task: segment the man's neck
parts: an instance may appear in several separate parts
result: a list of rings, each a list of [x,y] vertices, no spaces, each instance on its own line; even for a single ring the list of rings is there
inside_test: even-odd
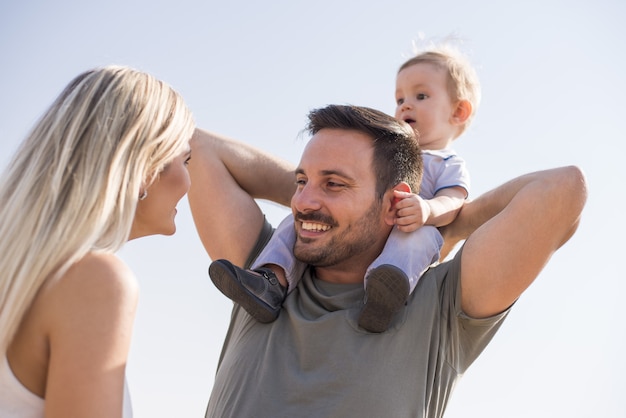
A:
[[[342,263],[344,264],[327,267],[315,267],[315,276],[320,280],[331,283],[352,284],[359,283],[363,283],[366,270],[366,266],[361,265],[357,266],[346,263]]]

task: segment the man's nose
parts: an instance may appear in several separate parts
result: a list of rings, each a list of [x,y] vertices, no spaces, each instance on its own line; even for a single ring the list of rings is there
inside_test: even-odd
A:
[[[299,212],[307,212],[312,211],[319,210],[322,205],[321,193],[318,188],[315,188],[314,186],[307,184],[297,190],[292,199],[292,206]]]

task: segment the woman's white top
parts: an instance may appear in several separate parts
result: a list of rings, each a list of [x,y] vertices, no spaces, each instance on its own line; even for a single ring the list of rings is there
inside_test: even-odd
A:
[[[16,377],[12,371],[5,354],[0,362],[0,417],[5,418],[44,418],[44,400],[27,389]],[[123,413],[123,418],[132,418],[132,410],[129,393],[126,381],[125,380],[124,390]]]

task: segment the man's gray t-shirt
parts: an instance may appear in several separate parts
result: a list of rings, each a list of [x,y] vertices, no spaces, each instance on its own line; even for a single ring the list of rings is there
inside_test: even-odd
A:
[[[363,284],[332,284],[315,279],[313,269],[308,269],[294,291],[289,294],[276,321],[268,324],[258,323],[236,304],[233,309],[231,322],[223,349],[206,415],[213,418],[280,417],[442,417],[455,382],[482,351],[498,329],[508,311],[487,319],[472,319],[461,313],[459,277],[461,250],[454,259],[430,269],[423,275],[408,302],[387,331],[380,334],[369,333],[357,327],[357,319],[363,304]]]

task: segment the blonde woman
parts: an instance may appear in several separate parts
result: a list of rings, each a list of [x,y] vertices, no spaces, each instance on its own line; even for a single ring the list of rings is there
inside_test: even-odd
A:
[[[17,152],[0,182],[0,416],[4,418],[21,417],[131,417],[125,384],[125,370],[137,300],[137,283],[131,271],[114,253],[128,240],[154,234],[172,235],[175,231],[176,204],[188,191],[190,181],[186,166],[190,157],[189,141],[195,126],[190,112],[179,95],[167,85],[147,74],[126,67],[111,66],[84,72],[71,82],[42,117]]]

